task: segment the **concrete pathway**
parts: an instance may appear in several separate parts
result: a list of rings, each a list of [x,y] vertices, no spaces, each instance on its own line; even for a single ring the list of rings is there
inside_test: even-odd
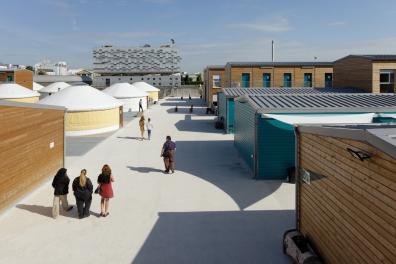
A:
[[[214,129],[213,116],[206,116],[204,108],[195,107],[192,114],[188,113],[188,105],[178,99],[168,98],[151,108],[145,115],[153,120],[154,128],[152,141],[136,141],[139,132],[137,119],[133,120],[123,129],[113,134],[81,156],[71,156],[65,160],[71,180],[78,175],[81,168],[86,168],[91,179],[95,182],[103,164],[108,163],[112,168],[116,180],[113,186],[116,197],[110,201],[110,215],[105,218],[96,217],[99,212],[99,197],[95,195],[91,209],[93,213],[90,218],[80,220],[76,218],[76,208],[55,220],[51,218],[52,189],[49,182],[0,217],[0,263],[183,263],[291,263],[282,253],[282,235],[285,230],[294,227],[294,185],[277,182],[255,181],[234,148],[231,135],[225,135]],[[171,135],[177,144],[176,172],[172,175],[162,174],[163,164],[159,154],[165,135]],[[69,201],[74,204],[74,197],[69,194]],[[179,104],[179,111],[175,114],[174,107]]]

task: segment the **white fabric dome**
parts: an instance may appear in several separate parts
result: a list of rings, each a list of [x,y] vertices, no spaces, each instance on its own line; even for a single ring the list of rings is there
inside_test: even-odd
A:
[[[134,85],[134,86],[144,91],[149,92],[154,92],[159,91],[161,90],[145,82],[136,82],[132,84]]]
[[[20,98],[37,97],[41,95],[37,91],[33,91],[18,84],[12,83],[6,83],[4,84],[0,84],[0,99],[9,99]]]
[[[144,97],[148,96],[148,93],[128,83],[116,83],[105,89],[102,91],[105,93],[116,98],[127,98]]]
[[[33,82],[33,90],[36,91],[40,90],[40,89],[44,88],[44,86],[39,84],[35,82]]]
[[[70,85],[64,82],[56,82],[51,84],[39,90],[40,93],[56,93],[65,88],[70,86]]]
[[[88,111],[103,110],[115,108],[121,106],[122,102],[90,86],[86,85],[80,85],[78,86],[70,86],[58,92],[39,101],[40,104],[63,106],[67,108],[67,111]]]

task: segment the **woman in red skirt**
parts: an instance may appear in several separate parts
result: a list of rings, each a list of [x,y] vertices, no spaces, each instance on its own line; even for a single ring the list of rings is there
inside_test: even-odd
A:
[[[97,181],[100,186],[100,191],[99,193],[101,197],[101,212],[100,216],[105,217],[109,215],[108,209],[109,207],[109,199],[114,197],[113,196],[112,182],[114,182],[114,178],[111,172],[111,167],[110,169],[109,165],[105,164],[102,169],[102,173],[98,176],[98,180]]]

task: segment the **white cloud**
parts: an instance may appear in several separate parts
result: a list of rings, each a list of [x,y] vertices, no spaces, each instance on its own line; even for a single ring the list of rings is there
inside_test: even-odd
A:
[[[289,23],[288,19],[287,19],[283,17],[277,17],[270,20],[242,23],[231,24],[227,27],[231,28],[242,29],[247,29],[264,32],[285,32],[290,30],[291,29]]]

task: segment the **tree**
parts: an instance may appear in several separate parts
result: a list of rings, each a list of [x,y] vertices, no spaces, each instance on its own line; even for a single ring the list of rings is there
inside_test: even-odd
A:
[[[197,76],[196,83],[197,85],[202,84],[203,84],[202,78],[201,74],[198,74]]]
[[[26,66],[26,70],[34,71],[34,68],[31,66]]]

